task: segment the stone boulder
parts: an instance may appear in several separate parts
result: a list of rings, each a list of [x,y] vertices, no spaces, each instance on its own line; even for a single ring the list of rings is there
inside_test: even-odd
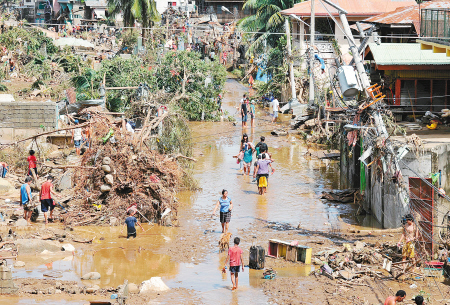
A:
[[[105,193],[110,191],[111,190],[111,186],[106,184],[102,185],[100,188],[101,192]]]
[[[170,288],[162,281],[161,277],[152,277],[152,278],[146,281],[142,282],[141,288],[139,293],[144,293],[157,291],[160,292],[170,290]]]
[[[100,273],[96,272],[88,272],[90,273],[84,274],[81,278],[81,279],[86,280],[97,280],[101,278],[101,277]]]
[[[107,174],[104,179],[107,184],[112,186],[114,181],[114,179],[112,175],[111,174]]]

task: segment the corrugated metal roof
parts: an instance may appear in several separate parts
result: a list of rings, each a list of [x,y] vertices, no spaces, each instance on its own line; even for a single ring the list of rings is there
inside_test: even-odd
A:
[[[348,16],[372,16],[392,11],[399,7],[410,6],[416,4],[415,0],[332,0],[332,2],[336,4],[348,12]],[[281,11],[281,15],[288,15],[292,14],[303,17],[310,17],[311,7],[311,1],[307,1],[297,4],[289,9]],[[319,17],[328,16],[328,13],[323,6],[320,1],[315,1],[315,14]],[[337,16],[339,15],[336,9],[325,4],[332,15]]]
[[[371,53],[376,64],[379,65],[450,65],[450,57],[447,57],[445,53],[435,53],[431,50],[421,50],[420,43],[383,43],[379,45],[375,43],[369,43],[366,49],[366,54]]]
[[[396,10],[368,18],[361,22],[384,24],[413,24],[418,34],[420,33],[420,27],[419,5],[417,4],[410,6],[397,8]],[[420,6],[420,9],[445,8],[450,8],[450,0],[441,0],[437,1],[430,1],[422,3]]]

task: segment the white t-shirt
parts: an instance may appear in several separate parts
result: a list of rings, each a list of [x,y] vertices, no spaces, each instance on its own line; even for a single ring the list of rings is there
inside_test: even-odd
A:
[[[77,141],[82,140],[82,132],[81,128],[77,128],[75,129],[74,130],[74,138],[73,136],[74,141]]]
[[[278,111],[279,103],[279,102],[276,98],[272,101],[272,105],[273,111]]]
[[[135,132],[130,123],[128,121],[126,124],[126,128],[128,132],[133,133]]]

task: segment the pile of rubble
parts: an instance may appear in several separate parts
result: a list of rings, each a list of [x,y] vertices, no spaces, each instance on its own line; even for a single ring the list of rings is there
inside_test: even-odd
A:
[[[345,242],[341,248],[335,248],[318,252],[314,255],[313,262],[317,265],[321,266],[319,273],[333,279],[341,279],[349,281],[363,277],[365,275],[377,277],[383,273],[375,270],[374,265],[378,266],[382,266],[385,259],[392,261],[401,261],[401,253],[395,244],[388,243],[378,244],[366,244],[357,240],[353,245]]]
[[[160,221],[163,217],[166,224],[170,224],[176,215],[175,189],[179,184],[182,177],[183,171],[174,158],[159,153],[150,149],[145,144],[141,150],[133,134],[124,131],[104,118],[97,117],[91,121],[93,132],[91,146],[84,154],[79,168],[74,174],[73,180],[75,184],[73,198],[70,204],[71,210],[64,215],[64,222],[68,225],[98,225],[105,224],[114,225],[120,223],[126,216],[126,209],[135,203],[139,211],[148,219],[154,222]]]

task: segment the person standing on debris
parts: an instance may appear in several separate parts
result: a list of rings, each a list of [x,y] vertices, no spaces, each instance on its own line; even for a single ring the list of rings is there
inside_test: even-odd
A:
[[[217,202],[217,203],[212,213],[212,218],[215,214],[217,209],[220,207],[220,220],[222,228],[222,233],[227,233],[228,231],[229,225],[231,218],[231,213],[233,208],[233,204],[232,203],[231,198],[228,197],[228,191],[224,189],[222,191],[222,195]]]
[[[53,222],[53,211],[55,206],[55,202],[52,198],[52,193],[55,197],[59,197],[53,190],[53,184],[52,184],[54,179],[52,176],[48,176],[47,181],[42,184],[40,192],[41,209],[44,214],[45,223],[46,225],[49,221]],[[48,218],[47,217],[47,213],[50,209],[50,214]]]
[[[31,191],[31,187],[30,187],[32,180],[33,179],[29,176],[25,178],[25,183],[21,186],[20,193],[20,205],[23,205],[24,213],[24,218],[27,222],[30,226],[31,224],[31,216],[32,212],[31,205],[32,196]]]
[[[266,154],[264,153],[262,154],[261,155],[261,159],[258,159],[258,163],[256,169],[256,174],[254,173],[253,177],[256,178],[256,182],[257,180],[259,194],[262,195],[266,193],[267,192],[269,173],[269,166],[272,170],[272,175],[275,171],[271,164],[272,162],[271,160],[266,158]]]
[[[424,300],[423,296],[418,295],[418,297],[417,295],[414,299],[414,303],[417,305],[421,305],[425,304],[424,301]]]
[[[415,262],[415,242],[419,236],[419,232],[417,227],[411,214],[406,214],[403,221],[403,232],[401,237],[397,245],[400,248],[402,241],[405,240],[405,243],[402,249],[402,261],[406,261],[407,258],[411,260],[414,266]]]
[[[79,155],[80,155],[81,149],[82,133],[82,129],[80,128],[76,128],[72,130],[72,142],[73,142],[76,149],[76,154]],[[76,124],[80,123],[79,122],[77,119],[73,122]]]
[[[222,63],[225,67],[227,64],[227,53],[225,50],[222,55]]]
[[[1,178],[5,178],[6,176],[6,174],[9,168],[8,164],[5,162],[0,162],[0,176]]]
[[[9,59],[10,73],[11,73],[13,72],[15,68],[15,64],[13,60],[12,59],[12,58]]]
[[[135,224],[137,224],[142,230],[144,233],[144,229],[137,219],[134,216],[136,212],[136,210],[134,209],[129,209],[127,212],[128,217],[125,219],[125,223],[120,233],[122,234],[123,230],[126,225],[127,229],[127,239],[129,239],[131,237],[136,238],[136,231]]]
[[[272,122],[273,124],[277,119],[278,115],[278,111],[280,110],[278,98],[277,100],[275,97],[271,103],[273,115]]]
[[[395,296],[389,296],[385,301],[384,305],[396,305],[398,301],[399,302],[403,302],[403,301],[406,297],[406,292],[402,290],[398,290]]]
[[[29,166],[28,176],[32,176],[35,179],[39,178],[37,170],[37,160],[35,156],[35,152],[34,150],[30,150],[29,152],[29,156],[27,159]],[[34,171],[34,175],[33,173]]]
[[[240,242],[240,238],[237,236],[234,240],[234,246],[229,249],[228,253],[223,270],[224,271],[229,260],[229,265],[231,277],[232,284],[233,286],[232,290],[234,290],[238,289],[238,274],[240,271],[240,267],[242,264],[242,272],[244,272],[243,253],[242,249],[239,246]]]

